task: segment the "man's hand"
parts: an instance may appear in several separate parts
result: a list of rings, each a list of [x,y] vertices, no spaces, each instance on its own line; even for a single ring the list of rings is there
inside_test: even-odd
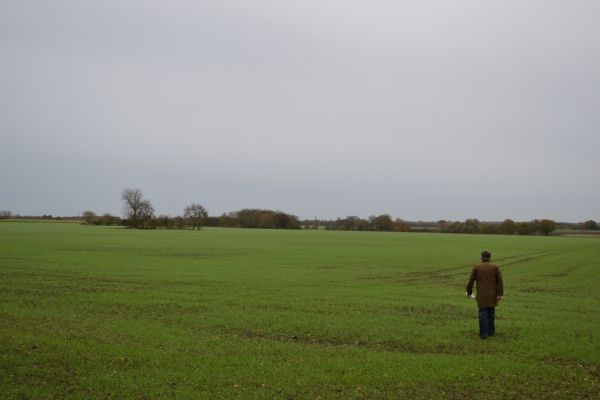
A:
[[[502,299],[504,297],[502,296],[497,296],[497,299],[498,301]]]
[[[466,296],[472,299],[475,297],[474,294],[470,294],[470,295],[467,293],[466,292]]]

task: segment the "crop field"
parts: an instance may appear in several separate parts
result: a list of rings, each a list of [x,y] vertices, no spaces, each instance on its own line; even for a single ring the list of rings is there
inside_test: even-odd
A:
[[[586,238],[440,234],[220,229],[186,230],[135,230],[64,223],[0,222],[0,399],[500,399],[594,399],[600,397],[600,238]],[[489,250],[502,269],[506,295],[497,309],[496,337],[479,340],[476,303],[465,296],[465,283],[482,250]]]

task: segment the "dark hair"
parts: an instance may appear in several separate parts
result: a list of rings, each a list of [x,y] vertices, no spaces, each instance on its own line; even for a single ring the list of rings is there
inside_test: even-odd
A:
[[[483,251],[481,254],[482,261],[483,260],[490,260],[491,258],[491,253],[487,251]]]

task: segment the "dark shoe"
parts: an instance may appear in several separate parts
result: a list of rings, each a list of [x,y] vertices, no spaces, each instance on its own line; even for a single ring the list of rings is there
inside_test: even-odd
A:
[[[481,339],[487,339],[487,336],[480,336]]]

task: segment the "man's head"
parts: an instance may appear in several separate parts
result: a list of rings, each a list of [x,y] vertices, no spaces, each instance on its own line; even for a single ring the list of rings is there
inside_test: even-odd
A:
[[[487,251],[483,251],[481,254],[481,257],[482,261],[490,261],[491,259],[491,253]]]

